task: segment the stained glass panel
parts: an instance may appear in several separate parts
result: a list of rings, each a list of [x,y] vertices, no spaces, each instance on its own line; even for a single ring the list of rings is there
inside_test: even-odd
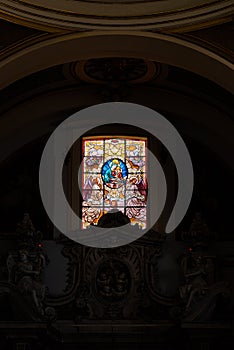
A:
[[[146,210],[147,192],[148,188],[147,184],[146,167],[146,138],[139,138],[115,136],[117,137],[101,137],[83,138],[83,153],[82,194],[82,217],[83,229],[87,228],[90,224],[96,225],[101,216],[112,209],[120,210],[129,217],[132,225],[137,225],[141,228],[146,228],[147,224],[147,214]]]

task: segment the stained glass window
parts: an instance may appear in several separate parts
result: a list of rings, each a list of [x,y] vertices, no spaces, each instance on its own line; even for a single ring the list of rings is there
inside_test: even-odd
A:
[[[110,137],[95,137],[83,138],[82,143],[83,154],[82,177],[82,221],[83,229],[87,228],[90,224],[96,225],[101,216],[109,211],[114,209],[119,210],[129,217],[132,225],[138,224],[139,228],[145,229],[147,225],[146,214],[147,190],[146,161],[146,148],[147,138],[142,138],[114,136]]]

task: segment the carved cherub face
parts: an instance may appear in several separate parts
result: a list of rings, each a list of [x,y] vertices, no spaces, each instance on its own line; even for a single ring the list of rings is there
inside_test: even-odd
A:
[[[28,260],[28,252],[25,250],[20,250],[19,253],[19,257],[21,262],[27,262]]]
[[[201,265],[202,263],[202,256],[199,255],[195,257],[194,260],[196,265]]]

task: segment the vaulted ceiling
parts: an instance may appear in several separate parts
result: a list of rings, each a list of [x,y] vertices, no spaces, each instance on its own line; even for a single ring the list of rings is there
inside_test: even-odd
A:
[[[114,89],[101,67],[122,64],[121,59],[132,59],[133,63],[128,63],[128,72],[124,79],[132,96],[132,101],[146,103],[151,106],[184,118],[188,122],[201,123],[214,131],[212,144],[215,145],[215,135],[221,136],[220,121],[223,117],[223,126],[228,130],[221,147],[216,146],[227,160],[230,149],[230,145],[233,141],[230,133],[231,95],[234,91],[233,74],[234,29],[232,19],[233,12],[232,1],[192,0],[122,1],[92,0],[88,1],[46,0],[5,0],[0,2],[0,86],[1,90],[0,125],[2,145],[7,145],[10,136],[14,136],[15,148],[19,147],[28,138],[36,136],[40,129],[35,122],[37,114],[42,126],[44,122],[53,123],[50,119],[60,110],[75,110],[91,104],[108,100]],[[204,106],[204,93],[212,109],[203,116]],[[109,89],[105,97],[100,97],[100,80],[103,80],[102,92]],[[1,146],[1,157],[5,158],[12,147],[7,147],[7,152]],[[192,104],[198,106],[197,99],[202,105],[197,112],[191,109]],[[26,135],[16,133],[27,124]],[[39,110],[38,106],[47,105],[47,110]],[[97,60],[110,60],[103,65]],[[188,94],[193,100],[188,103]],[[216,116],[215,121],[211,122],[212,116]],[[48,98],[48,91],[54,92]],[[171,99],[172,103],[168,104],[167,99]],[[15,142],[21,136],[21,142]],[[162,96],[166,90],[168,95]],[[172,82],[172,76],[177,78]],[[57,67],[61,68],[58,74]]]

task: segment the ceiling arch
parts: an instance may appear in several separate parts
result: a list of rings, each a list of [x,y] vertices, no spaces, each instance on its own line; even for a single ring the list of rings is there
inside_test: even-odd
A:
[[[72,31],[80,29],[115,29],[122,30],[131,29],[135,30],[142,29],[150,29],[176,31],[187,31],[196,28],[201,28],[224,22],[230,20],[232,13],[232,0],[171,0],[83,0],[21,0],[17,1],[13,0],[6,0],[0,3],[0,12],[2,17],[13,22],[27,26],[52,32],[65,31]]]
[[[85,59],[107,57],[122,57],[143,58],[177,66],[205,77],[221,86],[225,89],[233,93],[234,89],[232,81],[233,71],[234,65],[226,59],[207,49],[185,40],[169,35],[156,33],[128,32],[111,31],[107,32],[102,32],[77,33],[58,35],[42,35],[29,39],[9,48],[1,53],[0,72],[1,77],[0,88],[3,88],[20,79],[30,74],[55,65]]]

